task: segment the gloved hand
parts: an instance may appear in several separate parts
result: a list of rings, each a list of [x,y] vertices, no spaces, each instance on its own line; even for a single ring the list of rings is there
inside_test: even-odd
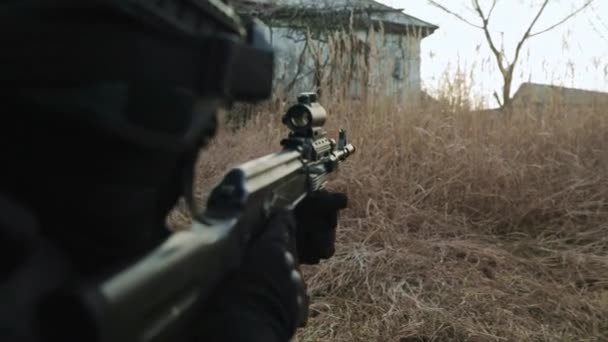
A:
[[[296,207],[293,213],[286,211],[280,211],[271,218],[264,232],[253,241],[244,255],[244,262],[239,269],[224,280],[208,302],[204,303],[204,313],[198,322],[202,323],[195,331],[192,341],[228,341],[243,342],[247,341],[288,342],[293,336],[298,326],[305,325],[308,306],[305,284],[299,271],[299,263],[314,264],[333,255],[339,210],[347,206],[347,196],[342,193],[334,193],[323,190],[311,194]]]
[[[297,254],[295,250],[295,223],[292,213],[285,211],[280,211],[271,218],[263,233],[254,240],[245,252],[242,265],[218,286],[218,290],[211,295],[211,299],[203,304],[203,315],[195,324],[203,323],[195,331],[192,341],[229,341],[242,342],[247,341],[288,342],[293,336],[298,326],[303,325],[308,307],[305,285],[298,268]]]
[[[346,194],[337,192],[329,192],[325,190],[320,190],[311,194],[299,204],[294,211],[297,227],[296,239],[297,245],[297,250],[300,263],[309,265],[318,264],[321,259],[329,259],[335,252],[336,228],[337,228],[339,211],[347,207],[347,198]]]

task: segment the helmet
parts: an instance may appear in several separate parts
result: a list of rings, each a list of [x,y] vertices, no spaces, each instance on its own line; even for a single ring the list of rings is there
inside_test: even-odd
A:
[[[0,134],[0,153],[6,157],[4,178],[0,180],[0,193],[6,193],[34,210],[46,232],[74,255],[100,256],[90,262],[81,257],[84,266],[123,258],[126,250],[131,254],[143,253],[168,233],[164,227],[166,215],[182,194],[191,197],[193,167],[199,150],[215,131],[217,110],[222,104],[238,101],[254,102],[269,97],[272,87],[273,51],[259,32],[259,21],[239,16],[227,3],[216,0],[22,0],[3,3],[0,7],[0,38],[4,51],[0,56],[0,77],[5,115]],[[72,229],[86,224],[87,229]]]
[[[207,114],[193,116],[166,109],[183,102],[181,109],[190,113],[195,103],[204,110],[216,106],[218,101],[256,101],[269,97],[272,86],[273,57],[271,48],[260,36],[256,21],[238,16],[230,6],[217,0],[152,1],[130,0],[51,0],[43,1],[25,0],[1,6],[4,51],[11,51],[0,56],[1,80],[15,90],[12,96],[28,103],[37,103],[54,111],[77,113],[79,120],[85,120],[119,135],[142,143],[168,147],[190,142],[199,136],[201,128],[209,119]]]

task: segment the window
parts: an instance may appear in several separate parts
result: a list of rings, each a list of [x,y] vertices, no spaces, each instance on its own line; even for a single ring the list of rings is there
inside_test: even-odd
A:
[[[396,57],[398,58],[395,58],[393,71],[392,75],[394,79],[398,80],[402,80],[403,78],[404,73],[403,66],[403,59],[400,57]]]

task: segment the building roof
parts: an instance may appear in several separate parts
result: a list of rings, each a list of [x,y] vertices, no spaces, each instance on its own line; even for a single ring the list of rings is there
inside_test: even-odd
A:
[[[349,18],[352,13],[356,25],[367,27],[373,24],[382,24],[385,31],[398,33],[411,34],[415,33],[425,37],[433,33],[439,27],[405,13],[400,9],[396,9],[373,0],[236,0],[237,10],[265,18],[277,20],[288,20],[296,18],[316,18],[323,17],[333,19],[329,22],[336,23],[340,20],[332,20],[339,18]]]
[[[553,103],[557,103],[568,106],[608,106],[608,93],[574,88],[570,88],[552,85],[527,82],[522,84],[513,96],[513,102],[530,105],[540,105]]]

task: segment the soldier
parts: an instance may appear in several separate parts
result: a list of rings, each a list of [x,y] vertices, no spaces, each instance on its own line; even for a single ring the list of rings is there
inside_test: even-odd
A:
[[[0,243],[3,253],[0,272],[0,341],[45,341],[54,324],[36,320],[38,300],[56,288],[81,279],[102,278],[146,254],[170,235],[165,219],[185,190],[191,188],[194,163],[199,151],[215,134],[217,110],[226,102],[260,96],[256,77],[244,77],[239,84],[226,65],[233,50],[226,42],[237,41],[241,32],[249,32],[248,43],[264,45],[244,19],[237,17],[228,5],[217,0],[162,0],[158,1],[98,0],[22,0],[1,3],[1,67],[3,118],[0,135],[3,176],[0,181]],[[304,281],[297,275],[298,263],[313,264],[332,255],[339,210],[346,207],[346,195],[322,191],[311,195],[292,212],[278,212],[245,252],[244,265],[226,277],[203,306],[186,334],[193,341],[289,341],[295,334]],[[243,75],[259,66],[253,63],[239,68]],[[60,317],[68,307],[56,309]],[[73,330],[88,328],[74,325]],[[283,237],[289,231],[289,242]]]

